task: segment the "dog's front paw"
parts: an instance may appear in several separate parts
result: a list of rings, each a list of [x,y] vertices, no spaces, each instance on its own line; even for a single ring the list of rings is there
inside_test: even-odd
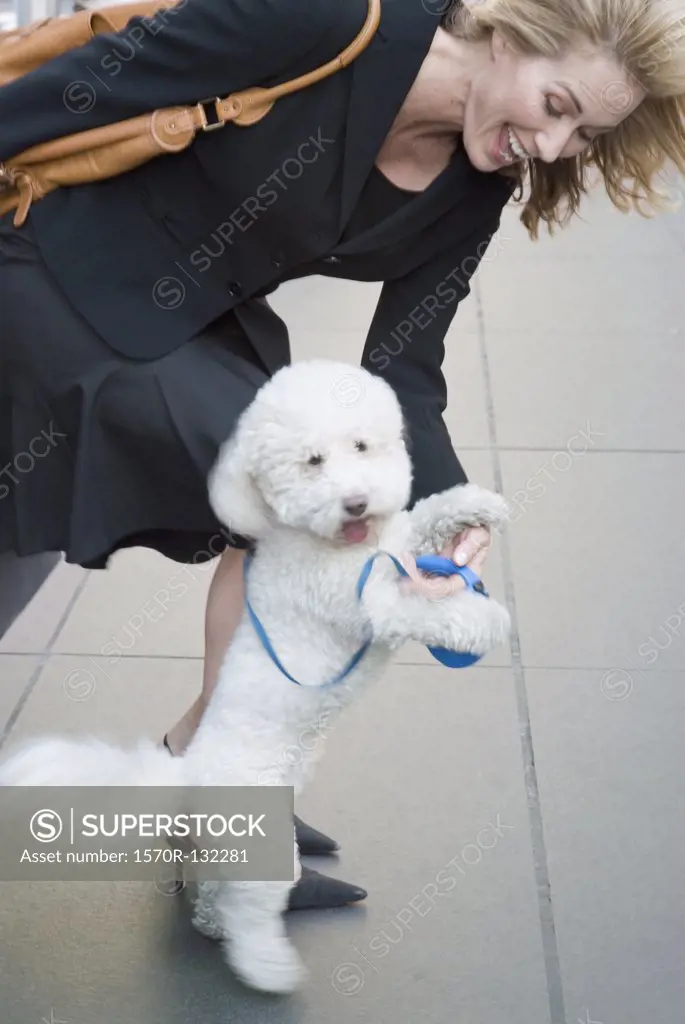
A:
[[[286,937],[274,936],[266,938],[262,936],[254,936],[250,938],[233,938],[225,942],[224,950],[227,963],[242,982],[253,989],[276,994],[289,994],[300,988],[307,978],[308,973],[296,949]]]
[[[510,617],[506,607],[493,600],[467,591],[458,595],[438,600],[425,608],[420,631],[417,627],[415,636],[428,646],[482,657],[506,641],[510,630]]]
[[[509,612],[505,606],[490,598],[485,605],[478,603],[484,600],[479,596],[465,593],[464,598],[471,605],[473,637],[470,648],[472,653],[484,656],[508,641],[511,629],[511,618]]]
[[[463,529],[470,526],[484,526],[495,529],[505,522],[508,516],[508,506],[504,496],[471,483],[453,487],[443,492],[432,495],[416,503],[411,515],[414,554],[438,553]]]
[[[494,491],[470,483],[453,489],[446,493],[457,494],[458,514],[469,520],[468,525],[483,525],[491,527],[497,527],[502,525],[508,517],[509,507],[504,496]]]

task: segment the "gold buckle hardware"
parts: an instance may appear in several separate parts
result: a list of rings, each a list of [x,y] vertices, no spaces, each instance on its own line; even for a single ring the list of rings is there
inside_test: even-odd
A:
[[[205,105],[212,104],[210,108],[215,118],[218,118],[217,105],[220,101],[220,96],[207,98],[198,102],[197,107],[201,112],[204,122],[202,126],[202,131],[209,132],[221,128],[225,126],[225,122],[221,119],[211,122]]]

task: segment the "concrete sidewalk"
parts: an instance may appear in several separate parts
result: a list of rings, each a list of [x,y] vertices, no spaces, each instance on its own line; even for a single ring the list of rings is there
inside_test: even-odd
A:
[[[498,254],[484,263],[450,331],[446,368],[451,391],[448,425],[471,479],[500,490],[515,503],[512,518],[492,557],[485,580],[511,610],[515,627],[512,644],[464,673],[442,669],[420,649],[406,649],[384,681],[338,725],[312,788],[297,807],[304,817],[342,841],[341,855],[312,865],[368,887],[370,899],[355,909],[288,915],[289,929],[313,975],[307,989],[286,1001],[260,996],[236,984],[214,945],[192,931],[184,900],[162,896],[150,884],[0,884],[0,964],[4,1020],[11,1024],[180,1024],[365,1022],[388,1024],[673,1024],[684,1019],[685,887],[682,880],[685,687],[685,401],[685,213],[650,221],[622,216],[595,198],[579,222],[558,238],[530,245],[513,211],[506,211]],[[197,693],[201,672],[203,603],[210,577],[139,550],[120,554],[106,574],[61,565],[0,643],[0,715],[6,726],[6,747],[30,733],[55,730],[129,740],[143,734],[159,738]],[[291,326],[295,357],[320,354],[357,360],[379,286],[311,279],[284,286],[273,302]],[[153,594],[183,571],[186,595],[134,636],[130,623]],[[108,644],[129,649],[116,661]]]

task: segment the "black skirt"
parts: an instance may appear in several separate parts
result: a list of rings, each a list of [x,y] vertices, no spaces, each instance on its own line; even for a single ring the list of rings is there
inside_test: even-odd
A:
[[[214,516],[207,498],[207,476],[219,448],[269,375],[234,316],[229,313],[161,360],[135,361],[115,352],[65,298],[41,259],[28,225],[17,231],[7,216],[0,218],[0,551],[12,550],[21,556],[47,551],[64,552],[67,561],[91,568],[104,568],[115,550],[136,545],[150,547],[179,562],[201,562],[215,556],[227,546],[246,547],[246,540],[229,533]]]

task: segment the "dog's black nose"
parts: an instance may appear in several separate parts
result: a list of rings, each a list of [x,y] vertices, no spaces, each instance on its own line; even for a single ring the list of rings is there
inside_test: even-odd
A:
[[[345,501],[343,505],[345,512],[354,517],[362,517],[366,510],[368,505],[367,499],[356,496]]]

